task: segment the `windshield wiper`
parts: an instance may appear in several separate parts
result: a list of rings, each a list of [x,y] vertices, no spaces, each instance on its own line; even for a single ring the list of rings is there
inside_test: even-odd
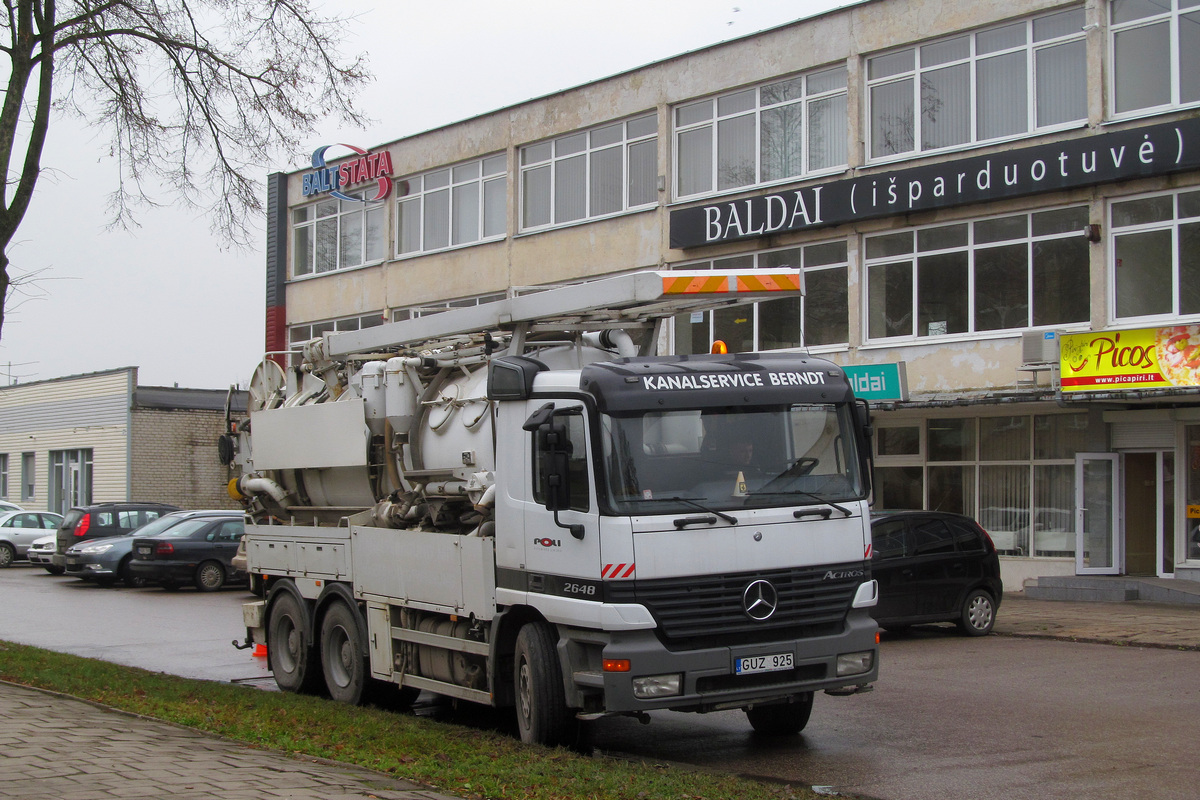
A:
[[[758,490],[748,492],[747,496],[761,497],[766,496],[773,496],[784,497],[794,495],[800,495],[810,499],[817,503],[828,505],[841,512],[847,517],[853,515],[852,511],[836,502],[822,497],[814,493],[800,490],[794,490],[785,492],[781,491],[768,491]]]
[[[679,502],[690,506],[706,513],[715,515],[733,526],[738,524],[737,518],[731,515],[708,507],[696,501],[696,499],[677,496],[671,497],[647,498],[641,498],[640,502]]]

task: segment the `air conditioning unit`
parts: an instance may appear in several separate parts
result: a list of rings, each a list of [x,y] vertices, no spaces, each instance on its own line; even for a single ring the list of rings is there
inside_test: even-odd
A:
[[[1058,363],[1060,355],[1058,333],[1054,331],[1027,331],[1022,333],[1022,364],[1027,366]]]

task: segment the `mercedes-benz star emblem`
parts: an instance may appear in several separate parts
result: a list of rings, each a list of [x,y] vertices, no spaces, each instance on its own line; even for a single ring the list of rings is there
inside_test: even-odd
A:
[[[759,621],[763,621],[771,617],[778,607],[778,597],[776,589],[769,581],[760,579],[748,584],[743,593],[743,606],[748,616]]]

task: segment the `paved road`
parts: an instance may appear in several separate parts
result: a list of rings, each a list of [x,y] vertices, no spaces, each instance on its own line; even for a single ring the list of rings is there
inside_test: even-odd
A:
[[[818,697],[810,725],[801,737],[779,743],[754,737],[740,711],[703,716],[656,713],[649,727],[627,719],[605,719],[592,726],[592,744],[600,751],[657,761],[673,761],[805,785],[830,785],[842,791],[891,800],[954,799],[995,800],[1153,797],[1157,800],[1193,800],[1200,785],[1200,762],[1195,757],[1200,715],[1200,610],[1137,604],[1040,603],[1007,597],[1000,614],[999,636],[968,640],[942,628],[916,628],[910,635],[884,638],[880,680],[874,693],[848,698]],[[239,605],[249,596],[241,589],[206,595],[187,589],[171,594],[155,589],[102,589],[19,565],[0,574],[0,638],[195,677],[270,685],[263,661],[230,647],[229,640],[243,636]],[[431,703],[421,712],[468,724],[508,729],[509,716],[465,704],[467,711]],[[1122,646],[1085,643],[1094,640],[1123,642]]]

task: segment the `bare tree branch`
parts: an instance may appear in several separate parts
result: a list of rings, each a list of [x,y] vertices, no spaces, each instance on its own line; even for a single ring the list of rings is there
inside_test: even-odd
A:
[[[52,109],[80,118],[109,134],[110,152],[119,167],[118,185],[109,197],[110,225],[136,225],[135,212],[165,202],[161,190],[170,186],[172,200],[206,211],[212,230],[234,246],[249,246],[255,234],[262,176],[276,156],[292,157],[319,119],[333,117],[352,127],[366,122],[352,104],[358,90],[370,78],[362,55],[345,60],[341,55],[346,19],[319,15],[308,0],[5,0],[0,20],[0,51],[10,61],[6,90],[0,109],[0,167],[4,175],[4,195],[0,215],[0,298],[7,298],[10,287],[7,250],[23,219],[38,180]]]

